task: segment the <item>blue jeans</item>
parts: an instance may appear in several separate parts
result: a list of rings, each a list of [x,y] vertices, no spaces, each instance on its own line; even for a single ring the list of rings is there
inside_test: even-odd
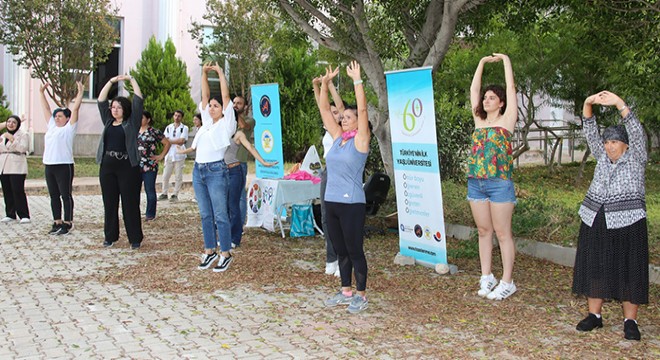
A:
[[[219,241],[221,251],[225,252],[231,250],[231,233],[228,206],[229,186],[229,173],[224,160],[208,163],[199,163],[195,162],[193,170],[193,184],[201,218],[205,249],[210,250],[215,250]]]
[[[145,172],[142,172],[142,179],[147,199],[146,213],[145,214],[146,218],[155,218],[156,214],[157,202],[157,198],[155,185],[156,183],[157,171],[149,171]]]
[[[247,193],[246,186],[244,185],[241,191],[240,204],[241,220],[241,224],[245,224],[246,222],[247,210]],[[245,181],[247,181],[247,170],[248,168],[247,163],[241,163],[240,167],[243,168],[244,173],[246,178]]]
[[[236,245],[240,245],[244,223],[243,219],[245,215],[241,209],[241,199],[243,192],[245,192],[247,169],[247,163],[240,163],[240,165],[229,168],[229,214],[231,225],[231,241]]]

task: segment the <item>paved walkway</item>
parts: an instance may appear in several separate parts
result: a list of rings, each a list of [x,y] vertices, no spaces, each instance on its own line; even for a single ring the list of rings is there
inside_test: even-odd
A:
[[[132,251],[125,248],[101,249],[103,216],[100,195],[76,195],[76,222],[82,224],[69,235],[56,237],[44,235],[51,223],[49,200],[45,195],[29,196],[32,224],[0,224],[0,359],[42,359],[65,358],[198,359],[219,358],[258,359],[262,358],[283,359],[348,357],[356,354],[353,343],[342,343],[341,336],[325,336],[340,331],[334,326],[319,319],[319,314],[340,319],[346,314],[324,310],[321,304],[327,294],[313,289],[305,289],[296,294],[258,293],[244,290],[222,291],[197,296],[147,292],[125,284],[104,284],[90,277],[119,269],[122,265],[138,263],[142,257],[155,255],[147,251]],[[184,192],[180,198],[184,200],[192,198],[191,192]],[[364,321],[354,317],[347,325]],[[88,180],[80,178],[75,180],[80,184]],[[198,270],[191,268],[191,275]]]

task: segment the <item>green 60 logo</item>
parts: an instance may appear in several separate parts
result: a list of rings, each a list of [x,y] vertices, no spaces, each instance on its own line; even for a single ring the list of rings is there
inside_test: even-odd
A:
[[[409,99],[406,104],[403,111],[403,126],[406,131],[411,132],[415,129],[417,120],[422,114],[423,108],[422,101],[418,98],[413,99]]]

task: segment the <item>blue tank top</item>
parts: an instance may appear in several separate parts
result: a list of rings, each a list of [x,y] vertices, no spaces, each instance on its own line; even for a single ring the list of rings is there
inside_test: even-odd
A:
[[[350,204],[357,203],[365,203],[365,195],[363,189],[362,178],[368,154],[359,152],[355,147],[354,138],[349,139],[345,144],[341,145],[342,138],[338,137],[334,142],[326,157],[327,179],[327,184],[325,194],[325,201]]]

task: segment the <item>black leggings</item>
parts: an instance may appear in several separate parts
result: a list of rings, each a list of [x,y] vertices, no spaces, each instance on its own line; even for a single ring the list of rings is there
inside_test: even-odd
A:
[[[352,279],[353,274],[356,280],[356,287],[357,291],[365,291],[367,279],[367,263],[363,248],[364,240],[365,208],[365,204],[348,204],[325,201],[328,229],[328,231],[338,258],[342,287],[351,287]]]
[[[74,164],[57,164],[53,165],[45,165],[45,178],[50,197],[51,209],[54,220],[62,220],[62,205],[64,209],[64,221],[71,222],[73,217],[73,212],[74,202],[72,196],[72,182],[74,175]]]

